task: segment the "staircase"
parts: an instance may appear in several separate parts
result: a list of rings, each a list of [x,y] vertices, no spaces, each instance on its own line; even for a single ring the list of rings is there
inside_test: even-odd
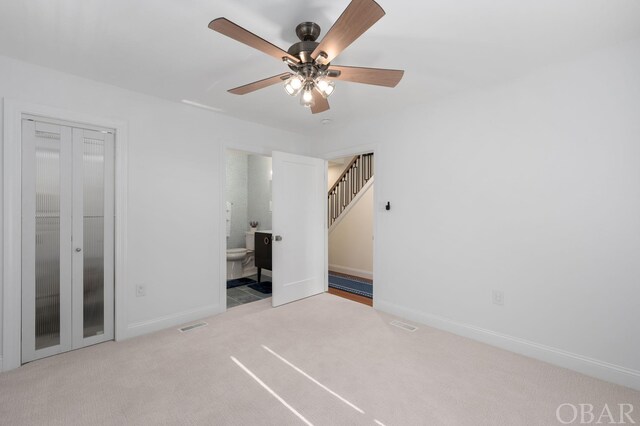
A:
[[[352,202],[357,199],[361,190],[369,184],[373,182],[374,169],[373,153],[368,153],[355,156],[328,192],[328,227],[330,228],[347,209]]]

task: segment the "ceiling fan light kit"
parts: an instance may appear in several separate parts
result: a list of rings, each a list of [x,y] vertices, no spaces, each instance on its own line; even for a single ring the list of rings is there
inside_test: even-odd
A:
[[[313,86],[309,85],[303,90],[302,95],[300,98],[300,103],[302,106],[310,108],[315,106],[315,102],[312,90],[313,90]]]
[[[402,78],[404,71],[398,70],[340,66],[331,64],[332,60],[383,16],[386,12],[373,0],[352,0],[339,18],[320,42],[316,41],[321,32],[320,26],[313,22],[304,22],[298,25],[295,31],[300,41],[294,44],[285,51],[230,21],[225,18],[218,18],[210,22],[209,28],[283,61],[289,68],[291,72],[281,74],[228,90],[234,94],[243,95],[276,84],[284,82],[284,91],[291,96],[300,96],[300,104],[311,109],[313,115],[329,109],[328,97],[335,91],[335,80],[391,87],[395,87]]]
[[[304,81],[303,79],[296,75],[291,75],[285,82],[284,86],[285,90],[288,94],[292,96],[296,96],[302,89]]]

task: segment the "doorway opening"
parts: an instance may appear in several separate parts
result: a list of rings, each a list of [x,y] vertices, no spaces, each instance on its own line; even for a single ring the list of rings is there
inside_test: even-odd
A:
[[[373,305],[373,246],[374,212],[374,153],[368,152],[361,154],[329,160],[327,204],[328,228],[328,279],[329,293],[371,306]]]
[[[227,149],[225,155],[226,178],[225,184],[226,264],[226,291],[227,309],[244,304],[271,298],[272,294],[271,262],[272,224],[272,160],[270,156],[237,150]]]

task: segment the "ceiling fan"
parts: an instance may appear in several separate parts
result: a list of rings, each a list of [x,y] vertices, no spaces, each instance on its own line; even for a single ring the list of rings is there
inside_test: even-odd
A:
[[[320,113],[329,109],[328,97],[333,93],[335,86],[334,80],[355,82],[390,87],[396,87],[404,74],[403,70],[367,68],[334,65],[330,63],[345,49],[381,18],[385,15],[384,11],[374,0],[352,0],[344,11],[321,41],[316,42],[321,30],[318,24],[311,22],[303,22],[296,27],[296,34],[300,40],[285,51],[223,17],[215,19],[208,24],[209,28],[285,62],[291,71],[270,77],[228,90],[232,94],[243,95],[276,84],[284,82],[285,91],[293,97],[301,93],[300,102],[303,106],[310,108],[313,114]]]

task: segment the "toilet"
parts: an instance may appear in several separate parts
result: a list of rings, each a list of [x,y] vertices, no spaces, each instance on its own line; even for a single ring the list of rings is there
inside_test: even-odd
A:
[[[227,280],[241,278],[243,277],[243,264],[247,256],[247,248],[235,248],[233,249],[227,249],[226,253],[227,255]]]
[[[245,234],[245,240],[246,244],[245,246],[249,251],[253,252],[255,249],[255,231],[247,231]]]
[[[254,253],[255,243],[254,239],[255,233],[253,232],[247,231],[245,235],[246,248],[239,248],[227,249],[226,253],[227,265],[227,280],[235,279],[253,275],[257,272],[254,263]]]

